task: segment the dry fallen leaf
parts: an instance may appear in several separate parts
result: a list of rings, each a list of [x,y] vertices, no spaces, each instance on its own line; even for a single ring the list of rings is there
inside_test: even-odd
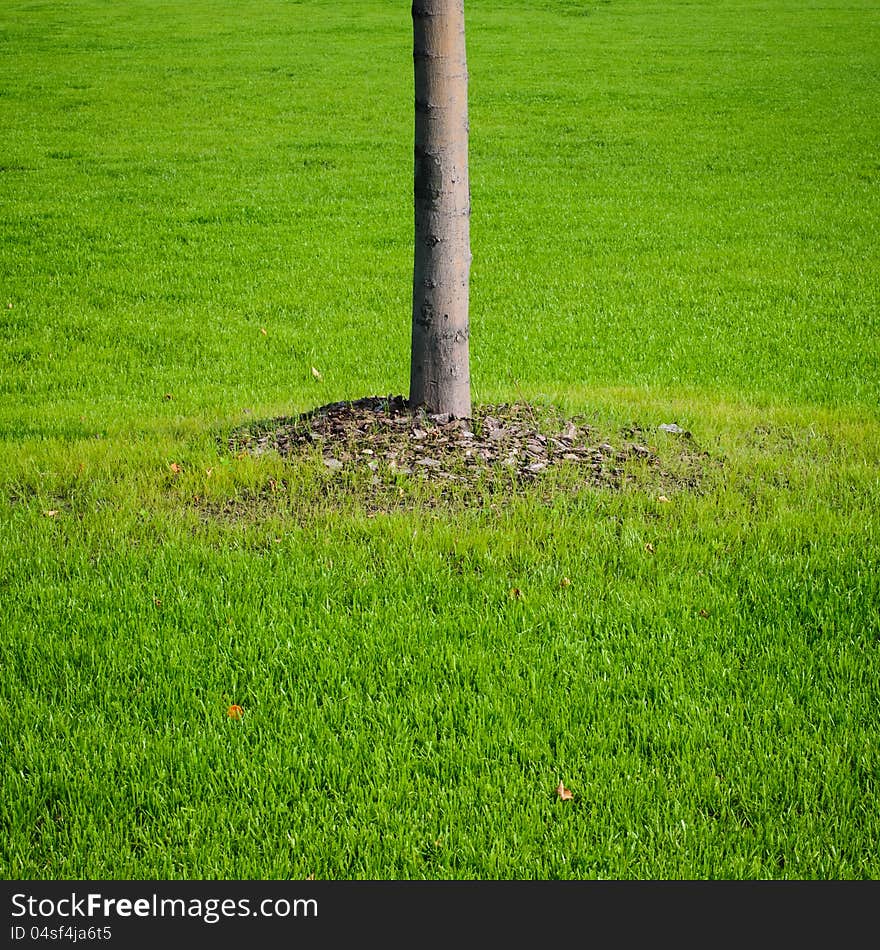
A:
[[[211,476],[213,472],[213,468],[208,468],[206,471],[206,477],[211,477]]]
[[[564,801],[573,799],[573,793],[569,789],[565,787],[561,780],[558,786],[557,785],[556,793],[559,798]]]
[[[560,587],[565,588],[569,587],[571,584],[571,580],[565,575],[560,582]]]
[[[510,597],[513,599],[523,599],[523,594],[519,588],[514,587],[510,591]]]
[[[311,368],[311,372],[314,378],[319,380],[322,379],[322,375],[313,365]]]
[[[59,510],[55,509],[52,509],[44,511],[44,515],[47,517],[53,517],[58,516]]]
[[[179,474],[181,471],[181,467],[175,462],[170,463],[170,470],[175,474]]]
[[[260,328],[260,333],[265,336],[266,334],[267,336],[267,330],[263,327]]]
[[[670,499],[665,495],[662,494],[658,496],[658,502],[663,503],[669,503]]]
[[[708,611],[704,609],[700,609],[699,613],[700,617],[704,618],[705,619],[709,617],[711,615]]]
[[[650,554],[654,553],[655,549],[652,543],[649,542],[645,544],[645,551]]]
[[[232,719],[239,720],[243,717],[243,710],[241,706],[234,704],[228,707],[227,713],[228,717]]]

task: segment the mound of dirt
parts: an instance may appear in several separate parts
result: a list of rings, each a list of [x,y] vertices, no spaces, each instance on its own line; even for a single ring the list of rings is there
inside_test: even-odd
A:
[[[319,454],[329,472],[371,470],[376,478],[390,475],[468,484],[484,479],[487,473],[500,472],[526,483],[559,465],[575,466],[590,483],[618,485],[626,479],[625,463],[635,458],[658,470],[660,476],[670,476],[656,451],[636,439],[644,433],[637,429],[627,430],[616,446],[604,440],[581,418],[562,418],[558,414],[523,403],[477,406],[471,419],[463,420],[412,409],[401,395],[335,402],[291,418],[282,418],[237,429],[228,440],[230,450],[258,455],[273,451],[287,458]],[[666,437],[675,436],[685,454],[697,456],[688,446],[690,434],[672,424],[665,427]]]

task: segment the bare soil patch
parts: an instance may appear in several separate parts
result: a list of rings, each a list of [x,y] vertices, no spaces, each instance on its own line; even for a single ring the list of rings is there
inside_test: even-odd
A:
[[[285,417],[240,427],[230,434],[227,447],[234,453],[262,454],[274,453],[291,460],[319,457],[329,476],[372,472],[372,485],[406,480],[483,488],[501,483],[508,487],[526,486],[564,467],[578,485],[621,487],[635,477],[634,471],[654,473],[654,482],[668,489],[697,489],[708,456],[695,445],[690,433],[671,423],[649,432],[632,426],[610,442],[581,417],[566,418],[555,410],[523,403],[477,406],[471,419],[455,419],[411,408],[403,396],[373,396],[328,404],[294,417]]]

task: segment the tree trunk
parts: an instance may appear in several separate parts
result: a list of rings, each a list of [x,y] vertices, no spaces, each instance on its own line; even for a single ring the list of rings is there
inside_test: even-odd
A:
[[[447,413],[458,418],[471,417],[468,301],[470,272],[467,80],[464,15],[464,0],[413,0],[415,103],[414,176],[414,212],[415,224],[410,403],[434,413]]]

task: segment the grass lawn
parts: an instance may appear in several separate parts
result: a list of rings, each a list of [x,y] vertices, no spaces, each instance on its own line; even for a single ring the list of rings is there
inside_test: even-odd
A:
[[[412,76],[410,7],[381,0],[131,2],[3,0],[0,16],[0,866],[4,878],[880,878],[880,328],[878,317],[880,174],[880,11],[871,0],[656,0],[468,0],[472,204],[471,356],[475,402],[523,402],[581,416],[612,442],[631,430],[661,456],[674,458],[677,441],[657,426],[677,422],[706,460],[696,485],[669,491],[640,469],[624,489],[585,487],[548,476],[518,494],[488,490],[481,505],[404,479],[394,508],[371,506],[369,480],[331,474],[317,462],[229,453],[225,440],[233,428],[338,400],[407,391],[412,258]]]

